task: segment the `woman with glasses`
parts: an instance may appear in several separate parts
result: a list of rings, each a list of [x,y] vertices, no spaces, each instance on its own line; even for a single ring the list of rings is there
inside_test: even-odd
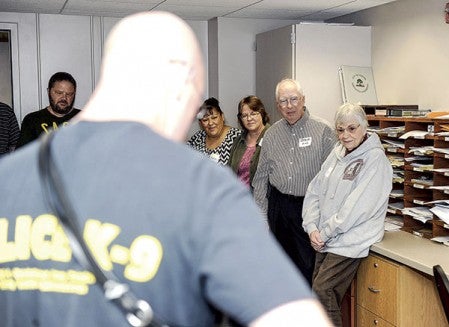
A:
[[[238,113],[237,115],[239,124],[243,131],[241,135],[236,139],[231,150],[229,165],[237,175],[241,181],[251,189],[251,183],[257,168],[264,133],[269,127],[269,117],[261,100],[255,96],[247,96],[240,101],[238,105]]]
[[[219,105],[219,101],[215,98],[212,97],[204,101],[197,116],[201,130],[197,132],[186,143],[196,150],[204,154],[214,161],[225,166],[228,162],[230,157],[230,151],[235,139],[242,133],[239,129],[226,125],[224,114]]]
[[[341,304],[343,297],[355,275],[362,258],[367,256],[371,245],[382,240],[384,232],[384,222],[390,193],[392,186],[392,169],[377,134],[367,134],[368,123],[364,110],[358,105],[347,103],[340,107],[336,114],[335,127],[340,144],[329,154],[320,171],[308,186],[303,205],[303,226],[310,238],[311,245],[317,253],[312,279],[312,286],[329,315],[335,326],[341,326]]]

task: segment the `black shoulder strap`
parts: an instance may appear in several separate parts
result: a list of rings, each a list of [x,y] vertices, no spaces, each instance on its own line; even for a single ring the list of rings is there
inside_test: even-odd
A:
[[[108,272],[103,270],[97,263],[93,257],[83,238],[79,227],[76,213],[71,205],[66,193],[56,165],[52,157],[51,150],[51,142],[55,133],[52,132],[41,139],[38,162],[40,175],[44,196],[53,212],[57,215],[69,240],[73,254],[83,266],[94,274],[97,282],[103,288],[105,297],[114,303],[124,314],[130,325],[136,327],[150,326],[157,327],[169,327],[160,323],[155,320],[151,306],[146,301],[136,298],[127,284],[120,283],[114,275],[112,271]]]

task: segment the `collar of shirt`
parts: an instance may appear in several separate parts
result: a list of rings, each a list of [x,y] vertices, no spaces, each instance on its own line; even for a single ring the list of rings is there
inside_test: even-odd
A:
[[[306,124],[309,119],[310,115],[310,114],[305,106],[304,109],[304,113],[302,116],[295,124],[291,125],[287,120],[283,119],[285,125],[291,128],[302,127]]]

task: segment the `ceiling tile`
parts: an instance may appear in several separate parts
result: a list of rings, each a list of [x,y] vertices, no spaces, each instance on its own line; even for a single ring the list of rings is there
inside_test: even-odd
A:
[[[151,10],[165,10],[176,14],[185,20],[208,20],[215,17],[248,18],[254,18],[300,20],[325,20],[396,0],[271,0],[148,0],[19,0],[0,0],[0,12],[30,12],[37,13],[103,16],[122,17],[135,12]]]

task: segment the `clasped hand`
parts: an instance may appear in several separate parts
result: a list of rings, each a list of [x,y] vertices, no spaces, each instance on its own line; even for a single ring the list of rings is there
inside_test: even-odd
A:
[[[318,230],[316,230],[311,233],[310,233],[309,237],[311,242],[311,245],[315,251],[319,251],[322,250],[325,244],[322,240],[320,234]]]

